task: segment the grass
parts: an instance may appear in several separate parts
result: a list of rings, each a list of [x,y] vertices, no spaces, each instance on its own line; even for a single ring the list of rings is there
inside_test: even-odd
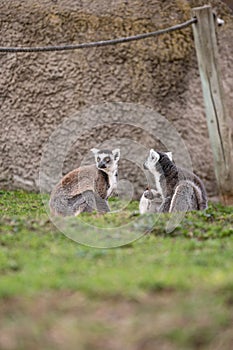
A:
[[[132,228],[146,229],[147,224],[153,222],[154,218],[146,217],[142,221],[136,212],[138,203],[132,202],[122,211],[107,215],[87,214],[82,216],[82,232],[76,232],[83,243],[93,242],[98,245],[98,236],[101,244],[110,242],[110,247],[114,239],[127,244],[122,247],[113,249],[93,248],[78,244],[65,236],[52,224],[47,215],[40,195],[32,193],[0,191],[0,322],[0,348],[11,349],[102,349],[231,349],[233,328],[233,269],[233,208],[212,203],[206,212],[195,212],[186,214],[183,220],[171,234],[166,233],[165,226],[171,216],[163,215],[156,219],[154,228],[150,233],[133,242],[133,238],[140,238],[139,232],[133,236]],[[103,231],[94,232],[93,225],[97,225],[100,229],[107,226],[114,228],[108,232]],[[116,208],[120,204],[112,199],[111,205]]]

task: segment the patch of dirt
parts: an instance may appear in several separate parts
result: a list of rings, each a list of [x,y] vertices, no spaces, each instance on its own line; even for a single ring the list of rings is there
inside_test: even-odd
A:
[[[34,349],[89,349],[138,350],[142,349],[151,350],[157,349],[168,350],[187,348],[194,349],[200,348],[200,340],[205,349],[219,349],[220,344],[224,344],[224,350],[231,349],[233,325],[228,323],[224,324],[213,318],[212,312],[215,306],[203,300],[202,310],[199,309],[200,299],[198,295],[167,291],[150,294],[145,294],[133,299],[126,299],[122,297],[110,297],[103,299],[90,299],[77,292],[62,291],[64,292],[48,292],[32,297],[5,298],[0,305],[0,348],[6,350],[15,350],[21,347],[25,350]],[[209,335],[211,329],[213,329],[213,334]]]

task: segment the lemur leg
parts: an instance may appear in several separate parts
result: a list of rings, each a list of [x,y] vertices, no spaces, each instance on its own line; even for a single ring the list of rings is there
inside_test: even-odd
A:
[[[171,203],[169,210],[169,212],[185,212],[198,209],[198,205],[197,200],[195,193],[194,188],[190,183],[185,182],[183,183],[178,185],[175,190],[174,194],[172,198]]]
[[[71,200],[69,201],[72,202],[72,210],[75,216],[76,216],[83,212],[92,212],[96,210],[97,210],[96,207],[95,196],[93,192],[89,190],[88,190],[79,195]]]
[[[51,213],[56,216],[68,216],[73,215],[73,211],[71,206],[69,205],[69,201],[66,197],[61,195],[62,196],[54,196],[52,199],[51,198],[49,203],[50,207]]]
[[[95,198],[95,200],[96,210],[101,213],[105,213],[110,211],[110,210],[107,200],[106,200],[102,198],[97,194],[94,194]]]
[[[97,194],[92,191],[88,190],[83,193],[77,197],[77,198],[73,205],[73,211],[75,216],[76,216],[83,212],[91,212],[95,211],[103,213],[109,212],[110,210],[108,204],[106,200],[102,198]]]
[[[158,210],[158,212],[163,213],[169,212],[170,205],[171,201],[171,197],[168,197],[164,198],[164,199]]]

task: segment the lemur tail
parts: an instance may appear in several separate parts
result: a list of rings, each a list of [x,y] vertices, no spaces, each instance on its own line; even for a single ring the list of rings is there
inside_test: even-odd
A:
[[[181,212],[179,211],[185,212],[193,210],[203,210],[207,208],[207,205],[205,197],[203,197],[201,190],[194,182],[189,181],[185,180],[187,181],[181,181],[177,187],[176,188],[171,201],[170,205],[169,212]]]

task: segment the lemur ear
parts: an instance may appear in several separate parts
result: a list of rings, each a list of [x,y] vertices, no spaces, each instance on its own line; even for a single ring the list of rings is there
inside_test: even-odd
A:
[[[151,149],[150,152],[150,157],[154,159],[155,161],[156,159],[156,162],[159,160],[160,156],[154,149]]]
[[[172,152],[166,152],[166,154],[170,160],[171,162],[172,160]]]
[[[114,155],[114,159],[117,163],[119,161],[120,157],[120,149],[115,149],[112,151],[113,157]]]
[[[99,151],[100,150],[96,148],[92,148],[91,151],[95,156]]]

